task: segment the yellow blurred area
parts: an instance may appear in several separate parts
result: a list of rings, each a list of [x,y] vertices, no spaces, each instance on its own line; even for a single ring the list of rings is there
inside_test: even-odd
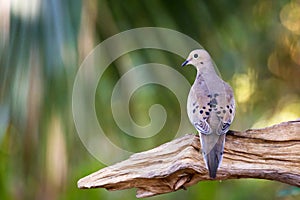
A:
[[[300,98],[295,95],[289,95],[284,97],[278,102],[278,103],[276,107],[271,110],[267,112],[257,120],[257,122],[251,127],[254,128],[261,128],[269,126],[283,122],[293,120],[300,119]]]
[[[300,74],[300,36],[292,33],[286,30],[281,30],[278,34],[279,39],[274,43],[275,47],[269,55],[267,63],[268,69],[277,77],[284,80],[288,84],[293,88],[300,89],[300,78],[299,80]],[[300,20],[299,23],[300,25]]]
[[[251,71],[249,67],[248,73],[238,73],[234,74],[232,82],[233,82],[235,94],[235,98],[238,104],[239,103],[246,103],[249,99],[255,90],[256,88],[255,76],[254,71]]]
[[[294,33],[299,34],[300,34],[300,3],[298,0],[294,0],[287,4],[283,7],[280,13],[280,18],[282,23],[286,28]]]
[[[65,134],[63,130],[61,117],[54,115],[51,120],[49,127],[49,132],[47,141],[46,160],[47,180],[46,178],[47,185],[46,183],[48,194],[54,195],[56,196],[52,196],[53,200],[57,198],[56,194],[63,189],[66,181],[67,175],[67,171],[68,167],[66,143],[64,136]]]

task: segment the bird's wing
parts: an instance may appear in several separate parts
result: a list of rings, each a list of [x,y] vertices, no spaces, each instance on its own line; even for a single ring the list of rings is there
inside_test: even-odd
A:
[[[228,131],[231,124],[233,120],[235,112],[235,103],[232,89],[226,82],[222,81],[221,83],[221,87],[215,90],[209,90],[205,81],[203,77],[197,77],[197,80],[193,86],[190,92],[188,100],[188,114],[191,122],[197,130],[201,133],[205,134],[209,134],[213,131],[211,129],[216,130],[216,133],[220,135],[224,134]],[[214,119],[209,120],[213,113]]]
[[[235,102],[232,88],[225,82],[223,82],[224,86],[224,92],[225,90],[224,96],[221,100],[220,98],[220,104],[218,107],[218,112],[216,113],[221,113],[219,116],[221,120],[217,133],[221,135],[221,134],[225,134],[228,131],[231,124],[233,120],[235,113]]]
[[[212,111],[214,106],[214,102],[211,102],[211,96],[207,86],[204,79],[200,77],[197,77],[197,79],[190,91],[188,98],[187,109],[189,118],[191,122],[197,130],[201,133],[206,134],[210,134],[211,132],[211,128],[207,121],[210,116],[210,112]]]

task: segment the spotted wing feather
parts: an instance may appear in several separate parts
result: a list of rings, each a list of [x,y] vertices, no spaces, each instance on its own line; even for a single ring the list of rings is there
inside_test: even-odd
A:
[[[231,124],[233,120],[235,113],[235,102],[232,89],[226,82],[224,82],[225,96],[222,107],[226,108],[225,109],[225,111],[221,117],[221,121],[218,132],[217,133],[221,135],[226,133],[228,131]]]
[[[207,120],[210,116],[211,110],[212,112],[212,107],[210,104],[211,99],[209,91],[204,81],[200,76],[197,81],[192,87],[192,88],[188,97],[188,104],[187,109],[190,121],[198,131],[199,132],[203,134],[210,134],[211,132],[211,128]]]

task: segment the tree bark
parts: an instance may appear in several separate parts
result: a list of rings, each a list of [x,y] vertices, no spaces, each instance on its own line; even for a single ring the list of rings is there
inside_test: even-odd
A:
[[[184,136],[145,152],[133,154],[129,159],[105,168],[91,174],[79,180],[78,185],[79,188],[105,188],[108,190],[119,190],[131,188],[137,188],[137,198],[147,197],[170,192],[185,188],[203,180],[210,180],[201,155],[199,152],[200,148],[199,137],[196,135],[188,134]],[[220,180],[244,178],[255,178],[273,180],[293,185],[300,187],[300,120],[287,122],[261,129],[253,129],[241,132],[235,131],[228,131],[226,138],[224,156],[215,180]]]

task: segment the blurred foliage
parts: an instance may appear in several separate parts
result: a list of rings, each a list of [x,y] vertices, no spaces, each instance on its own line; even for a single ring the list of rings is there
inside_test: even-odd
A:
[[[300,117],[300,0],[219,1],[215,0],[209,1],[192,0],[179,2],[151,0],[109,1],[51,0],[47,1],[35,0],[22,1],[18,0],[2,1],[0,3],[0,184],[0,199],[119,199],[133,199],[135,190],[108,192],[102,189],[88,190],[80,190],[75,186],[78,179],[105,166],[91,156],[81,142],[76,132],[72,116],[71,103],[72,88],[76,73],[82,61],[96,45],[113,35],[126,30],[139,27],[164,27],[179,31],[193,38],[211,53],[224,79],[234,87],[237,103],[237,113],[232,129],[246,129],[252,127],[262,127]],[[109,103],[113,86],[123,73],[121,60],[113,63],[100,81],[96,97],[96,105],[97,113],[108,113],[98,119],[108,132],[108,136],[114,143],[132,151],[139,151],[152,148],[173,138],[180,118],[178,103],[173,93],[158,85],[143,87],[134,94],[130,107],[133,119],[140,124],[149,124],[148,110],[151,105],[158,103],[164,106],[168,114],[168,119],[166,125],[159,134],[149,140],[145,140],[129,137],[117,128],[112,118]],[[184,191],[158,196],[151,199],[287,199],[299,196],[299,192],[292,192],[283,184],[269,181],[253,180],[229,180],[220,183],[215,181],[202,182]],[[157,62],[172,66],[181,73],[192,83],[196,74],[193,68],[178,69],[182,61],[178,56],[155,50],[144,50],[130,53],[134,65],[150,62]]]

